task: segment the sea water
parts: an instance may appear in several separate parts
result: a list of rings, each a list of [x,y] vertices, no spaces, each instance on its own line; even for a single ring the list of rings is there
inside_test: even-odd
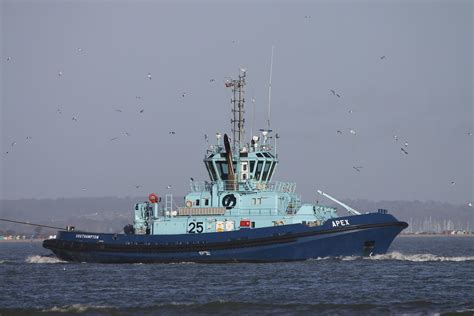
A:
[[[361,315],[398,314],[425,315],[451,313],[474,315],[474,236],[403,236],[396,239],[387,254],[364,258],[359,257],[319,258],[302,262],[251,264],[244,263],[232,264],[99,264],[62,262],[53,256],[37,242],[0,242],[0,315],[34,314],[129,315],[225,314],[229,315],[256,314],[279,315],[320,314],[357,314]]]

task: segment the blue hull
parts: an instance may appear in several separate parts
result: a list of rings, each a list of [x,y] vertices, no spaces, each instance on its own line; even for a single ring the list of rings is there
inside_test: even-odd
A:
[[[301,224],[296,224],[254,229],[245,229],[229,232],[175,235],[135,235],[109,234],[69,231],[59,231],[56,239],[48,239],[43,242],[44,247],[53,251],[57,257],[65,261],[111,263],[156,263],[189,262],[217,263],[222,262],[271,262],[304,260],[313,258],[335,256],[365,256],[385,253],[396,236],[409,225],[404,222],[397,221],[392,215],[375,213],[361,215],[342,217],[329,220],[322,226],[311,227]]]

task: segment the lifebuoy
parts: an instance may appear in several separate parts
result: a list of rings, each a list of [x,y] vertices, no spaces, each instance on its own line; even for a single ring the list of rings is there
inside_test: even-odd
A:
[[[157,203],[159,202],[159,198],[155,193],[151,193],[149,196],[149,201],[152,203]]]
[[[228,209],[229,209],[233,208],[236,204],[236,197],[232,194],[228,194],[224,196],[222,200],[222,205]]]
[[[192,208],[192,201],[188,200],[187,202],[186,200],[186,207],[190,208],[191,206]]]

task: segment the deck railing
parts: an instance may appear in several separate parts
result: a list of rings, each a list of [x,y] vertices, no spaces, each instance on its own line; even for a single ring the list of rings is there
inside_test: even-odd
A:
[[[191,181],[190,183],[191,191],[194,192],[211,191],[213,185],[216,185],[219,191],[233,190],[240,191],[260,191],[271,192],[290,193],[294,193],[296,189],[296,183],[288,182],[279,182],[281,181],[266,183],[268,182],[260,182],[251,180],[245,181],[238,181],[220,180],[215,182],[203,181]]]

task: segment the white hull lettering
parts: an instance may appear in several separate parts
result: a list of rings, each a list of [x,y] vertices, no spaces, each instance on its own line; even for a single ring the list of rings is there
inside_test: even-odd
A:
[[[334,220],[336,221],[332,221],[332,227],[346,226],[350,225],[349,221],[347,220]]]
[[[79,239],[79,238],[88,239],[99,239],[99,236],[98,235],[84,234],[76,234],[76,236],[75,237]]]

